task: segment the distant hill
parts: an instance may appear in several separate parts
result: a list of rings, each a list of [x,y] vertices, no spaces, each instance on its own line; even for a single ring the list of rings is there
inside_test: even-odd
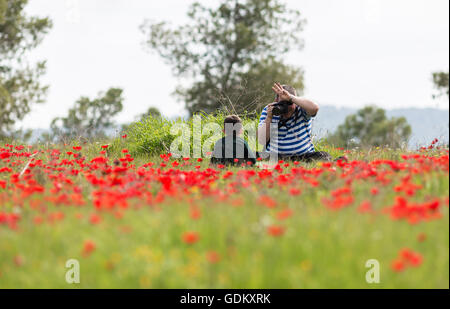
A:
[[[398,109],[386,110],[387,118],[404,116],[412,128],[412,134],[409,146],[414,149],[422,146],[429,145],[433,139],[437,138],[442,142],[448,143],[449,139],[449,111],[432,108],[408,108],[404,109]],[[346,117],[357,112],[357,109],[347,108],[340,108],[332,106],[322,106],[313,126],[313,132],[319,139],[336,130],[338,126],[344,122]]]

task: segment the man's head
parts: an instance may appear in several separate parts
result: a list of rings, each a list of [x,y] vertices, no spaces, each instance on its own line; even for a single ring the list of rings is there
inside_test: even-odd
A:
[[[296,108],[296,105],[294,104],[290,104],[288,107],[288,111],[284,116],[283,114],[283,118],[287,118],[291,117],[294,113]],[[292,86],[288,85],[282,85],[282,88],[292,95],[295,96],[297,95],[296,89]],[[275,98],[275,102],[280,102],[280,99],[278,93]]]
[[[242,122],[242,121],[239,116],[235,115],[230,115],[225,118],[224,123],[224,131],[226,135],[233,135],[233,133],[236,133],[236,137],[242,134],[243,127]]]
[[[292,95],[296,96],[297,94],[296,89],[293,87],[289,85],[282,85],[283,89],[290,93]],[[275,98],[275,102],[279,102],[280,100],[278,93]]]

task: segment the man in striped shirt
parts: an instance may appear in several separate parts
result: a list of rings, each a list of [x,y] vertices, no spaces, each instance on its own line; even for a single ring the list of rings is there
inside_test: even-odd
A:
[[[331,156],[325,152],[316,152],[312,140],[312,120],[317,115],[319,108],[317,104],[311,101],[297,96],[296,91],[292,86],[276,84],[272,88],[276,94],[276,102],[265,107],[261,115],[258,130],[258,140],[260,144],[265,145],[265,149],[271,156],[275,155],[280,159],[289,159],[301,161],[310,161],[317,160],[332,161]],[[282,101],[286,101],[290,103],[286,114],[278,116],[273,115],[273,109],[276,104]]]

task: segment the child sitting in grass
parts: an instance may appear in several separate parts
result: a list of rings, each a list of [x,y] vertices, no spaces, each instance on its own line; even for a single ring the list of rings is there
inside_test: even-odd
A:
[[[225,165],[234,164],[239,165],[252,163],[250,164],[252,165],[256,163],[256,157],[252,150],[249,147],[245,140],[240,137],[243,132],[242,120],[237,115],[230,115],[225,118],[224,123],[224,129],[225,137],[217,141],[215,145],[211,160],[211,164],[220,164]]]

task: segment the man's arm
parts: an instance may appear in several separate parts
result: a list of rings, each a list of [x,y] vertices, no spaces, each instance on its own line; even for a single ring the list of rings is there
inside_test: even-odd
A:
[[[291,99],[293,103],[302,108],[303,108],[310,117],[315,117],[317,114],[319,110],[319,106],[314,102],[310,100],[303,98],[291,95]]]
[[[291,101],[298,106],[304,109],[308,115],[312,117],[316,116],[319,110],[319,106],[314,102],[310,100],[300,97],[295,96],[291,94],[283,88],[281,84],[277,83],[276,82],[272,88],[274,92],[278,94],[281,100],[290,101]]]

